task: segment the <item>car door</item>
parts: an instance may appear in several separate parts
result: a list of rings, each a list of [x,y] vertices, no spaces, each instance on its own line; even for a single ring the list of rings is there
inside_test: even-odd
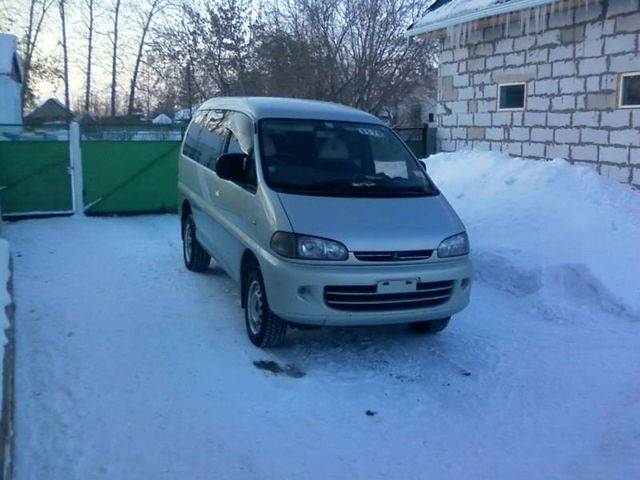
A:
[[[215,259],[219,257],[216,239],[219,235],[220,224],[215,220],[217,207],[217,200],[214,194],[218,180],[215,170],[216,163],[219,156],[223,152],[226,136],[226,131],[224,125],[226,113],[222,110],[210,110],[198,119],[200,130],[196,143],[198,154],[198,165],[191,181],[195,186],[196,198],[193,207],[193,213],[196,226],[196,235],[198,240]]]
[[[242,167],[244,174],[242,181],[235,182],[217,179],[214,193],[219,210],[221,226],[224,231],[217,240],[218,244],[219,260],[232,278],[239,279],[241,259],[245,249],[251,242],[251,237],[254,233],[254,227],[247,213],[249,206],[254,206],[257,187],[256,180],[254,145],[254,129],[252,120],[247,115],[240,112],[230,112],[225,122],[227,134],[224,153],[244,153],[248,155]]]

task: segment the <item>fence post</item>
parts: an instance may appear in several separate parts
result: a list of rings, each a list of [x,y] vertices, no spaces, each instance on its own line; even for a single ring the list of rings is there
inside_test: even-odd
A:
[[[72,188],[72,195],[74,215],[84,215],[83,175],[80,142],[80,131],[78,122],[71,122],[69,126],[69,149],[70,165]]]
[[[428,130],[429,126],[427,122],[423,124],[422,133],[422,140],[424,151],[424,158],[428,157],[430,153],[429,151],[428,138]]]

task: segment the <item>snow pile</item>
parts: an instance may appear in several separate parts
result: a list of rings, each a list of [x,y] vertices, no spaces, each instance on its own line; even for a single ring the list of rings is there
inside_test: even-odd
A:
[[[561,159],[545,162],[510,157],[501,153],[473,151],[434,155],[427,159],[428,171],[465,223],[470,234],[476,275],[480,280],[518,295],[540,294],[539,307],[545,315],[558,315],[558,309],[571,310],[573,314],[588,315],[596,308],[632,317],[640,316],[640,194],[631,188],[601,176],[588,167],[573,166]]]

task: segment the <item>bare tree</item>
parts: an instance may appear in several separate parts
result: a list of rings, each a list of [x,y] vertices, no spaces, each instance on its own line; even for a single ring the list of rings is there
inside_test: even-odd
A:
[[[247,94],[257,93],[260,89],[255,70],[258,34],[261,28],[254,11],[252,0],[222,0],[218,2],[207,2],[199,7],[186,2],[182,4],[179,14],[172,16],[158,32],[152,49],[156,58],[157,68],[161,68],[165,78],[169,75],[185,88],[181,93],[185,103],[188,96],[196,103],[217,93],[222,95]]]
[[[44,20],[49,9],[55,0],[30,0],[29,5],[29,11],[27,19],[27,29],[24,37],[22,53],[23,61],[23,76],[22,99],[23,105],[33,99],[27,98],[33,95],[31,81],[32,66],[34,62],[34,55],[40,33],[41,33]]]
[[[110,112],[111,116],[115,116],[116,112],[117,75],[118,51],[119,29],[121,0],[114,0],[113,7],[113,30],[110,37],[112,44],[112,59],[110,97]]]
[[[85,82],[84,111],[89,111],[90,107],[91,92],[92,70],[93,42],[94,29],[95,11],[95,0],[85,0],[85,4],[88,10],[87,27],[88,42],[87,47]]]
[[[404,94],[423,78],[428,70],[434,66],[429,47],[421,41],[407,40],[401,35],[408,25],[419,16],[420,10],[417,0],[333,0],[329,2],[318,0],[300,0],[288,4],[284,10],[280,6],[275,18],[281,18],[276,31],[291,43],[306,44],[309,51],[306,55],[311,68],[302,71],[307,73],[308,79],[300,83],[313,86],[312,97],[342,102],[378,114]],[[295,65],[304,59],[299,55],[291,55],[288,59]],[[261,57],[273,58],[275,52]],[[293,65],[282,65],[288,69]]]
[[[161,12],[168,2],[165,0],[149,0],[148,9],[141,15],[141,25],[142,29],[132,76],[128,102],[128,115],[133,112],[135,105],[135,98],[138,76],[140,69],[140,65],[143,57],[143,53],[146,43],[147,35],[149,34],[151,24],[155,16]]]
[[[61,42],[63,50],[63,77],[64,89],[65,107],[70,110],[69,77],[69,61],[68,52],[67,31],[66,24],[67,22],[65,9],[67,0],[58,0],[58,4],[61,23],[61,32],[62,38]]]

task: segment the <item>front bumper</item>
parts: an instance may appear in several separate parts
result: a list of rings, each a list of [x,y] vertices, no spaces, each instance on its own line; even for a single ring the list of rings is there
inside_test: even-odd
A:
[[[467,256],[451,260],[420,264],[346,265],[331,265],[290,261],[275,256],[263,250],[260,263],[269,305],[274,313],[285,320],[301,324],[343,326],[391,324],[432,320],[448,317],[464,309],[469,303],[471,280],[471,262]],[[444,303],[434,306],[391,310],[347,311],[329,307],[324,301],[324,290],[326,286],[376,286],[379,282],[409,279],[424,283],[454,281],[451,293]]]

